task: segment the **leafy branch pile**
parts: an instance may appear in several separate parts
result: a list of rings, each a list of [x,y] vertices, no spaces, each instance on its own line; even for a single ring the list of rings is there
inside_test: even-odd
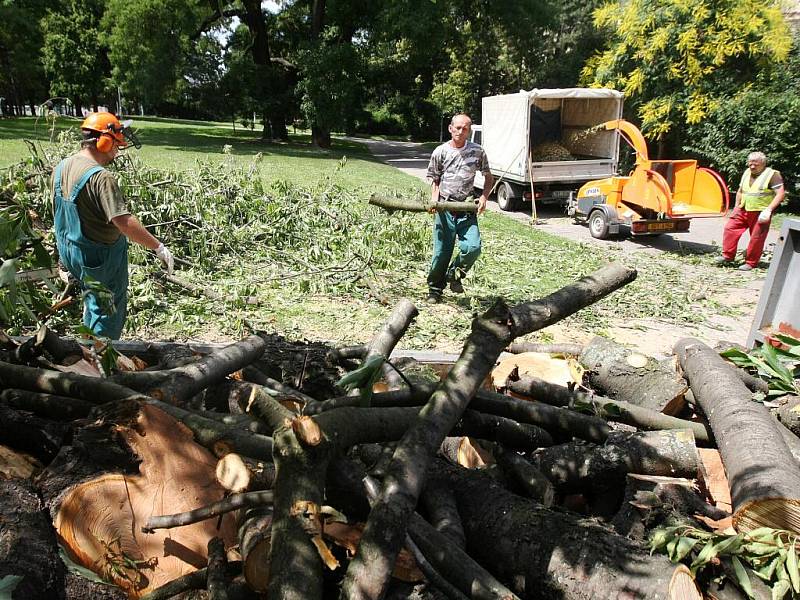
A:
[[[770,343],[761,344],[749,352],[734,348],[721,352],[721,355],[737,366],[752,372],[767,382],[769,387],[768,396],[781,396],[787,394],[800,394],[800,385],[797,380],[800,376],[800,340],[786,334],[775,334],[774,339],[782,345],[778,348]]]
[[[241,167],[228,160],[199,163],[191,171],[177,172],[147,167],[136,158],[120,157],[114,167],[132,212],[178,256],[178,267],[189,271],[177,274],[203,287],[235,272],[235,280],[227,282],[226,296],[233,298],[247,296],[262,286],[330,294],[355,293],[370,288],[383,271],[404,272],[410,263],[419,261],[427,249],[427,223],[406,214],[387,215],[362,201],[358,192],[338,186],[335,175],[312,187],[284,180],[265,186],[257,174],[259,154],[248,167]],[[1,258],[15,260],[3,270],[5,284],[0,290],[0,304],[7,310],[6,321],[18,326],[35,323],[37,312],[50,305],[54,291],[40,284],[27,289],[26,305],[33,309],[16,310],[11,270],[49,265],[49,254],[55,255],[48,175],[59,159],[75,151],[75,134],[66,132],[47,153],[32,145],[32,158],[0,174],[4,216],[0,232]],[[143,281],[156,271],[156,264],[141,247],[132,247],[132,305],[136,305],[137,289],[144,289]]]
[[[773,600],[779,600],[792,592],[796,594],[800,593],[800,575],[797,552],[798,535],[792,532],[764,527],[749,532],[732,535],[716,534],[686,525],[678,525],[654,530],[651,539],[651,550],[667,554],[674,563],[684,561],[690,564],[690,570],[693,576],[697,576],[707,570],[716,570],[722,573],[716,578],[733,577],[750,599],[755,597],[750,575],[751,573],[770,585]]]

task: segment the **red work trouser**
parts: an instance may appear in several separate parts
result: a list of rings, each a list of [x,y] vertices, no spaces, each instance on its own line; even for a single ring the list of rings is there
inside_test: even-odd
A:
[[[722,246],[722,254],[725,259],[730,260],[735,258],[739,240],[745,231],[749,231],[750,237],[745,256],[745,263],[752,267],[756,267],[762,254],[763,250],[770,227],[770,222],[758,223],[759,211],[747,211],[740,207],[736,207],[724,228]]]

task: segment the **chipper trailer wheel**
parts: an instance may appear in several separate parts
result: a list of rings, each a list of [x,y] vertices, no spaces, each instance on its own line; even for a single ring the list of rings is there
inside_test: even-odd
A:
[[[609,234],[609,225],[608,218],[604,211],[595,209],[591,212],[588,218],[588,225],[590,233],[595,239],[607,239]]]

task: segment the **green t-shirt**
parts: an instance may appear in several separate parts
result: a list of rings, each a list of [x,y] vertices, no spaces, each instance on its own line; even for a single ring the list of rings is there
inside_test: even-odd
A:
[[[115,217],[130,213],[114,175],[108,171],[104,170],[92,175],[78,195],[76,202],[83,235],[92,241],[109,244],[114,243],[121,234],[119,230],[111,221]],[[62,194],[65,199],[69,198],[73,187],[87,170],[100,165],[92,159],[82,154],[76,154],[65,160],[62,170]]]

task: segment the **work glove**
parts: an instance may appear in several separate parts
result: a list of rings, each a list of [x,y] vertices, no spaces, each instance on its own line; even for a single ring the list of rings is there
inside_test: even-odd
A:
[[[760,213],[758,217],[758,222],[760,223],[764,223],[768,222],[771,218],[772,211],[768,208],[764,208]]]
[[[155,252],[158,257],[162,262],[166,268],[168,275],[172,275],[174,268],[174,258],[172,254],[168,248],[161,242],[160,245],[156,248]]]

